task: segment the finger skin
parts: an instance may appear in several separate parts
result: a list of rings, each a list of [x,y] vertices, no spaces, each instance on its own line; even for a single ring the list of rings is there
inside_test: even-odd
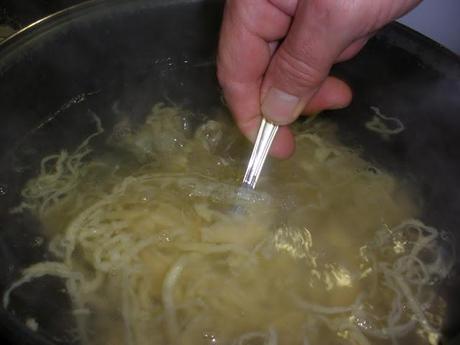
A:
[[[224,18],[221,29],[217,62],[218,70],[218,79],[223,89],[224,95],[235,118],[237,124],[240,129],[250,140],[254,140],[260,120],[260,87],[271,57],[274,51],[272,42],[275,42],[286,35],[290,24],[291,18],[281,10],[266,1],[238,0],[231,0],[226,3],[224,14]]]
[[[272,57],[261,87],[262,111],[265,117],[277,124],[286,125],[293,122],[317,92],[327,77],[333,64],[350,58],[360,50],[368,39],[377,29],[406,12],[421,1],[418,0],[299,0],[296,9],[291,26],[285,39]]]
[[[329,71],[334,63],[347,60],[356,55],[375,31],[390,21],[405,13],[418,4],[421,0],[227,0],[220,38],[217,64],[218,68],[218,77],[227,101],[239,128],[250,140],[254,140],[261,120],[261,112],[270,120],[282,126],[275,140],[271,154],[280,157],[288,157],[294,150],[293,138],[286,125],[294,121],[301,112],[316,112],[329,108],[335,109],[346,106],[351,102],[352,92],[343,82],[329,76]],[[289,97],[277,97],[284,94]]]
[[[334,77],[327,77],[318,90],[309,101],[303,111],[304,114],[316,114],[327,109],[341,109],[346,107],[352,102],[352,91],[348,85],[341,80]]]

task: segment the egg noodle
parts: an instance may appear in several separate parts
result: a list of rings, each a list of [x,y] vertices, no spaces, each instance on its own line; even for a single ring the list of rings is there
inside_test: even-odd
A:
[[[395,117],[388,116],[383,114],[378,107],[372,106],[371,109],[374,113],[373,118],[365,123],[365,127],[370,131],[378,133],[384,139],[388,139],[390,136],[398,134],[405,130],[405,126],[402,121]]]
[[[403,342],[426,344],[437,342],[444,310],[442,299],[436,295],[436,287],[449,273],[455,255],[445,234],[417,220],[418,210],[409,195],[393,176],[376,168],[361,158],[359,153],[338,143],[333,124],[320,120],[294,126],[297,148],[295,156],[285,161],[271,161],[256,191],[241,191],[239,184],[249,148],[231,124],[223,120],[206,120],[198,126],[193,120],[198,117],[185,109],[157,104],[142,125],[133,125],[127,118],[117,124],[109,134],[103,150],[91,143],[104,132],[100,120],[95,116],[97,130],[72,152],[64,151],[44,158],[38,175],[27,183],[22,191],[22,202],[13,212],[31,212],[44,224],[53,261],[39,262],[25,269],[3,294],[3,306],[14,309],[15,290],[46,276],[61,277],[72,302],[80,343],[85,344],[233,344],[237,345],[316,344],[397,344]],[[34,327],[41,332],[38,318]],[[236,204],[244,212],[235,212]]]

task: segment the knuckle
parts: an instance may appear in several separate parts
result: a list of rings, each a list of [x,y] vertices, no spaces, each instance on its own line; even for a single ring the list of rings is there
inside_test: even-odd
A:
[[[380,2],[365,2],[353,0],[313,0],[311,3],[311,8],[317,18],[322,22],[340,32],[349,32],[353,35],[357,32],[362,33],[367,25],[373,19],[380,10],[379,5]]]
[[[324,78],[326,73],[316,66],[318,66],[315,60],[315,58],[310,55],[303,52],[290,49],[280,49],[279,52],[277,64],[277,70],[276,72],[281,80],[284,80],[287,88],[301,91],[307,88],[317,87],[321,83]]]
[[[218,52],[216,62],[216,73],[217,79],[222,88],[227,89],[231,86],[232,83],[237,70],[234,62],[234,58],[232,54],[226,49],[221,48]]]
[[[218,65],[216,73],[217,79],[218,82],[225,95],[236,95],[241,94],[241,90],[245,88],[247,84],[234,78],[235,73],[233,73],[227,69],[223,68]]]
[[[231,85],[231,81],[229,73],[227,73],[225,69],[218,64],[217,67],[217,79],[220,85],[224,90],[229,89]]]

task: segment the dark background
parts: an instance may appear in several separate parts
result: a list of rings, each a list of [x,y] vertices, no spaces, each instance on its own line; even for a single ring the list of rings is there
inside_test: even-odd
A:
[[[20,29],[37,20],[62,9],[76,4],[82,2],[82,0],[2,0],[0,3],[0,25],[8,25],[17,30]]]

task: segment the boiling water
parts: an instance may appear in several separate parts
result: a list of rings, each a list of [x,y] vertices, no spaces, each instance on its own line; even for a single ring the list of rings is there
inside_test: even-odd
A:
[[[333,124],[317,121],[295,127],[297,148],[295,156],[285,161],[271,160],[258,185],[258,190],[241,199],[238,190],[249,147],[230,123],[217,116],[195,128],[189,125],[189,111],[157,105],[141,127],[123,120],[107,133],[106,150],[92,151],[91,140],[103,133],[103,126],[95,119],[98,130],[72,152],[63,152],[44,158],[40,174],[28,182],[23,191],[23,202],[14,212],[32,212],[45,226],[50,244],[49,249],[57,260],[37,263],[24,271],[23,276],[3,295],[6,308],[21,285],[48,275],[61,276],[71,297],[79,341],[89,344],[381,344],[404,342],[424,344],[437,342],[444,309],[442,301],[436,294],[436,285],[449,273],[451,258],[439,249],[445,246],[439,232],[417,220],[418,211],[407,192],[396,179],[360,158],[359,153],[341,145],[336,138]],[[239,215],[231,211],[236,204],[245,211]]]

